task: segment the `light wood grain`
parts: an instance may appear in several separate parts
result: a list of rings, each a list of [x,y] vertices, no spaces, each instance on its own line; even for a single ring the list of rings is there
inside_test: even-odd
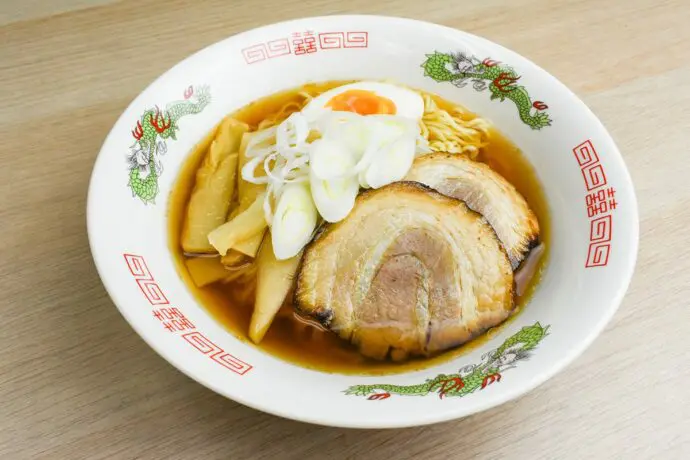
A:
[[[318,1],[274,0],[259,3],[234,1],[3,0],[0,12],[0,314],[0,459],[152,458],[181,459],[394,459],[506,458],[525,459],[678,459],[690,457],[690,259],[690,162],[688,155],[690,118],[690,1],[588,0],[393,1],[389,0]],[[605,332],[582,357],[553,379],[517,401],[465,419],[427,427],[390,431],[362,431],[325,428],[274,418],[231,402],[196,384],[159,358],[125,323],[105,293],[90,259],[85,227],[85,199],[90,170],[103,139],[127,103],[156,76],[193,51],[241,30],[287,18],[347,12],[372,13],[420,18],[477,33],[522,53],[566,83],[598,114],[619,144],[635,181],[641,213],[641,243],[638,268],[623,305]]]

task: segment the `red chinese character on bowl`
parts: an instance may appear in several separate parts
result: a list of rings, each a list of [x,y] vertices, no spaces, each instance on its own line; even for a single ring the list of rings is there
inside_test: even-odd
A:
[[[602,189],[586,195],[586,201],[588,217],[593,217],[616,209],[618,204],[615,199],[615,190],[613,187]]]
[[[293,33],[293,38],[292,42],[294,50],[294,55],[300,55],[317,52],[316,42],[316,38],[312,31],[307,31],[303,33]]]
[[[194,324],[188,319],[182,313],[178,308],[163,308],[153,311],[153,316],[157,318],[169,332],[190,330],[195,328]]]

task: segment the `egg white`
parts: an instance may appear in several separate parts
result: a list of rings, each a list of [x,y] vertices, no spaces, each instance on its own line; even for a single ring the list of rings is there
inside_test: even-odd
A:
[[[396,115],[416,120],[420,120],[424,112],[424,103],[421,95],[414,91],[403,87],[387,83],[368,81],[363,81],[344,85],[337,87],[325,92],[314,98],[303,108],[302,113],[311,121],[316,120],[326,113],[331,112],[330,108],[326,107],[330,100],[336,96],[349,90],[361,90],[370,91],[381,97],[384,97],[392,101],[396,108]]]

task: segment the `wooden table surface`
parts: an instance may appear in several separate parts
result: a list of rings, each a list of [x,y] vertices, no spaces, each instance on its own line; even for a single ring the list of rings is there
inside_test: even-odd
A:
[[[149,459],[397,459],[504,458],[527,459],[673,459],[690,458],[690,136],[690,2],[686,0],[552,1],[548,0],[418,1],[368,0],[313,0],[228,1],[1,0],[0,11],[0,269],[0,459],[144,458]],[[124,321],[102,287],[90,257],[85,226],[85,201],[90,170],[106,134],[125,107],[150,81],[185,56],[220,39],[249,28],[289,18],[348,12],[387,14],[423,19],[474,32],[511,48],[543,66],[570,87],[597,113],[618,143],[636,184],[641,216],[641,243],[637,270],[623,305],[603,334],[577,361],[544,385],[520,399],[465,419],[421,428],[369,431],[337,429],[303,424],[260,413],[218,396],[180,373],[155,354]]]

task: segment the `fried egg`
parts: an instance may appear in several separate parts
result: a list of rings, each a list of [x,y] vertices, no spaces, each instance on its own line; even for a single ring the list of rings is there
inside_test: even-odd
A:
[[[352,112],[361,115],[395,115],[420,121],[424,111],[424,103],[422,97],[416,92],[403,87],[387,83],[365,81],[340,86],[327,91],[312,99],[304,108],[302,112],[309,121],[314,121],[329,111],[342,112]]]

